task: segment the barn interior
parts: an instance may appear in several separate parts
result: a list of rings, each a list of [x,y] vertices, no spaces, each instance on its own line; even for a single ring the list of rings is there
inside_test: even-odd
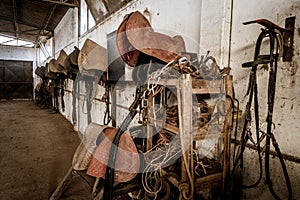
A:
[[[65,200],[78,199],[109,200],[126,199],[130,200],[171,199],[185,200],[210,199],[300,199],[299,181],[300,177],[299,119],[300,103],[300,73],[298,69],[300,61],[300,0],[267,0],[263,1],[229,0],[120,0],[1,0],[0,5],[0,160],[1,172],[0,199],[34,199]]]

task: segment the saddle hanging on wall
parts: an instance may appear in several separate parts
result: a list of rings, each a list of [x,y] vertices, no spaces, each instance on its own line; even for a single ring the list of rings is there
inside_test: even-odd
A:
[[[101,125],[94,123],[90,123],[86,129],[82,140],[75,152],[73,158],[72,165],[73,169],[78,170],[87,170],[87,174],[96,177],[100,177],[104,178],[109,154],[109,150],[113,139],[118,129],[110,126]],[[140,161],[138,153],[135,145],[129,133],[127,132],[121,136],[117,158],[116,171],[117,175],[115,176],[115,180],[119,182],[126,182],[132,180],[136,175],[139,170],[140,165]]]
[[[95,42],[87,38],[83,46],[78,55],[78,63],[80,75],[80,80],[83,80],[85,83],[86,93],[85,97],[86,95],[85,101],[86,99],[87,109],[88,123],[92,122],[91,113],[90,111],[92,106],[92,102],[93,94],[92,94],[96,84],[98,84],[100,80],[105,80],[105,79],[101,77],[107,76],[106,75],[105,71],[107,70],[107,53],[106,48],[103,47],[99,45]]]
[[[108,126],[96,124],[97,123],[90,123],[86,129],[85,131],[82,139],[74,154],[72,164],[73,169],[78,170],[84,170],[88,169],[89,165],[90,162],[95,151],[97,147],[96,141],[98,136],[104,129],[108,127]]]
[[[65,79],[67,74],[64,69],[63,66],[60,65],[56,59],[51,59],[49,62],[48,66],[49,68],[48,67],[49,72],[54,73],[57,77],[59,79]]]
[[[67,75],[67,71],[65,67],[64,68],[64,63],[68,55],[67,54],[64,50],[61,50],[57,59],[57,62],[61,70],[62,67],[63,74]]]
[[[133,179],[139,171],[140,163],[139,155],[136,148],[135,144],[133,140],[128,132],[124,132],[121,136],[118,146],[118,150],[116,158],[115,173],[114,180],[117,182],[127,182]],[[97,139],[98,146],[94,153],[89,165],[87,172],[87,174],[92,176],[97,177],[105,178],[105,176],[109,155],[112,142],[118,130],[117,128],[111,127],[106,127],[99,135]]]
[[[46,67],[44,66],[40,66],[42,67],[37,67],[35,71],[35,74],[41,78],[44,79],[45,77]]]
[[[141,52],[147,55],[158,59],[166,63],[167,63],[175,59],[182,54],[180,53],[185,51],[185,43],[182,37],[178,35],[171,37],[167,35],[159,33],[154,31],[149,22],[139,11],[128,14],[120,25],[117,31],[117,35],[116,39],[117,43],[117,47],[122,58],[124,62],[130,66],[135,67],[137,64],[138,59]]]
[[[74,50],[67,56],[64,62],[64,68],[67,72],[68,77],[73,80],[75,80],[79,69],[78,64],[78,57],[80,50],[75,46],[74,45]]]
[[[95,42],[87,38],[82,48],[79,53],[78,58],[78,64],[80,73],[83,74],[91,76],[98,76],[103,74],[103,72],[107,70],[107,53],[106,48],[103,47],[99,45]]]
[[[54,80],[58,79],[58,77],[56,73],[50,71],[49,64],[50,63],[46,63],[45,70],[45,78],[49,79]]]

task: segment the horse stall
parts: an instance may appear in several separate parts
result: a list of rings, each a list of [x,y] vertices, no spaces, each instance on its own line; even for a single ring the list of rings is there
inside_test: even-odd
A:
[[[12,19],[9,12],[0,18],[13,26],[7,33],[18,40],[24,39],[32,42],[33,47],[12,47],[18,54],[10,53],[10,47],[0,46],[4,50],[0,55],[0,88],[8,88],[16,79],[20,84],[18,95],[26,94],[26,98],[33,99],[34,107],[26,101],[25,108],[33,110],[31,115],[20,112],[21,105],[14,104],[7,100],[1,102],[0,106],[6,114],[3,118],[15,122],[14,116],[21,116],[21,122],[32,121],[30,116],[39,120],[36,126],[27,126],[21,132],[16,121],[14,132],[2,136],[3,141],[10,140],[13,145],[17,138],[24,140],[26,152],[31,152],[36,166],[28,165],[35,170],[26,172],[34,175],[33,187],[27,189],[31,194],[24,194],[25,199],[82,199],[107,200],[128,199],[132,200],[169,199],[187,200],[208,199],[299,199],[300,158],[298,144],[299,96],[299,87],[300,2],[288,0],[284,2],[277,0],[270,1],[222,0],[213,1],[205,0],[128,0],[124,1],[110,0],[21,0],[10,3],[5,2],[3,8],[12,8]],[[19,199],[22,195],[21,189],[12,197],[13,191],[0,188],[2,199]],[[10,159],[5,154],[10,148],[6,147],[1,152],[4,167]],[[37,17],[26,18],[26,10],[34,4],[32,15]],[[36,146],[26,142],[26,132],[30,132],[28,141],[36,137]],[[9,99],[7,89],[1,89],[1,98]],[[51,171],[45,175],[37,170],[40,165],[42,171]],[[17,63],[22,63],[22,68],[13,68]],[[16,177],[8,182],[7,186],[13,184]],[[47,123],[53,125],[51,129],[45,128]],[[3,131],[7,132],[8,128],[3,123]],[[12,155],[19,157],[20,156],[13,150]],[[9,74],[15,70],[15,77]],[[8,114],[10,110],[18,114]],[[41,153],[33,153],[34,148]]]

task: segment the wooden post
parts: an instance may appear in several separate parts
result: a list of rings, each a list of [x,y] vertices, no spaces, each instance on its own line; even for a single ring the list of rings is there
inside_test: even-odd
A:
[[[153,96],[152,92],[149,92],[148,98],[147,115],[148,113],[147,125],[148,123],[147,128],[147,136],[146,151],[150,150],[152,148],[153,144],[152,145],[153,141],[153,137],[152,139],[153,133],[153,126],[152,128],[154,122],[155,121],[151,120],[149,116],[154,116],[153,109]]]
[[[194,178],[193,155],[193,148],[192,125],[192,86],[191,79],[189,74],[184,74],[179,86],[177,89],[178,106],[179,128],[180,136],[182,148],[182,162],[181,183],[188,183],[188,189],[185,191],[181,191],[181,199],[185,199],[182,192],[186,192],[189,196],[193,195],[191,199],[194,199]]]
[[[228,75],[224,77],[225,88],[226,98],[225,109],[226,107],[226,115],[224,127],[224,154],[224,164],[223,173],[222,196],[225,197],[225,194],[227,190],[228,178],[228,176],[230,172],[230,142],[231,138],[232,122],[232,113],[233,107],[231,99],[229,99],[233,97],[233,84],[232,75]]]

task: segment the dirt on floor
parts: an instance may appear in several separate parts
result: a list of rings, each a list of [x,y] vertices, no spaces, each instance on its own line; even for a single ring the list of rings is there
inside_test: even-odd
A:
[[[24,101],[13,101],[0,101],[0,178],[1,182],[0,187],[0,200],[41,200],[48,199],[61,181],[71,166],[73,154],[80,141],[79,137],[73,129],[73,126],[61,115],[50,110],[41,109],[30,100]],[[80,180],[74,179],[72,184],[77,184],[77,189],[72,189],[72,185],[69,188],[63,195],[61,199],[87,199],[87,192],[91,191],[89,185],[82,183],[78,185]]]

